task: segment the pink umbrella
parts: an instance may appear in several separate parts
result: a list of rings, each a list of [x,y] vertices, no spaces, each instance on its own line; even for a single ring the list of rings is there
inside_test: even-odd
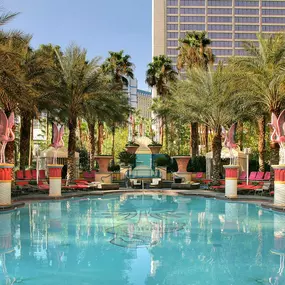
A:
[[[0,154],[0,163],[5,163],[5,149],[8,142],[14,141],[15,137],[15,136],[12,129],[14,125],[14,113],[12,112],[9,117],[9,119],[7,119],[7,117],[3,110],[0,110],[0,141],[2,145],[1,147]]]

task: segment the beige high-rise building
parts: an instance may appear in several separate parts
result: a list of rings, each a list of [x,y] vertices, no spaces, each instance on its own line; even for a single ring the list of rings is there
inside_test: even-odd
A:
[[[140,112],[140,116],[147,119],[151,119],[151,113],[152,99],[151,92],[138,89],[137,90],[137,102],[138,102],[137,106],[137,110],[141,111]]]
[[[224,60],[233,55],[244,55],[243,45],[243,41],[248,40],[256,41],[256,34],[260,32],[267,33],[272,33],[285,30],[285,0],[268,0],[264,1],[260,0],[163,0],[153,0],[153,56],[164,54],[168,55],[173,61],[175,66],[178,53],[177,47],[179,43],[179,39],[184,37],[186,31],[206,31],[209,38],[213,41],[211,45],[213,52],[216,56],[216,63],[220,60]]]

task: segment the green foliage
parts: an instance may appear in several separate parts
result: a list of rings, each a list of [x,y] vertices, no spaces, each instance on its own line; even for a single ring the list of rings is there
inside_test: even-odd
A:
[[[155,160],[155,165],[159,167],[159,166],[166,167],[170,166],[171,164],[171,158],[167,155],[160,155],[156,157]]]
[[[206,172],[206,157],[204,156],[197,156],[192,158],[191,158],[189,163],[188,164],[187,171],[192,172]]]
[[[81,170],[86,171],[90,171],[90,167],[89,156],[88,151],[85,149],[80,149],[79,152],[79,166]]]
[[[108,171],[115,172],[119,172],[120,170],[120,165],[116,164],[112,164],[108,167]]]
[[[134,154],[128,153],[127,151],[123,151],[119,153],[119,157],[120,163],[125,164],[123,165],[127,166],[129,165],[134,166],[136,159],[136,155]]]

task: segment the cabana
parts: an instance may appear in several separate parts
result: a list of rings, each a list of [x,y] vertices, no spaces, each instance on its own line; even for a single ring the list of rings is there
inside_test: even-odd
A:
[[[233,152],[235,160],[234,160],[236,165],[239,165],[239,173],[241,173],[241,171],[246,171],[246,163],[247,165],[246,159],[246,155],[238,149],[232,149]],[[208,152],[206,155],[206,179],[211,179],[212,175],[213,164],[212,162],[213,154],[212,152]],[[224,170],[223,165],[225,165],[229,164],[230,155],[229,150],[228,148],[224,147],[223,146],[221,153],[221,157],[224,161],[226,158],[227,162],[225,163],[222,162],[220,171],[224,174]]]

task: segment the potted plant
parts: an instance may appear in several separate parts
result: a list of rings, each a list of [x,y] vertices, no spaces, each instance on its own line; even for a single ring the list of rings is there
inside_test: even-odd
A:
[[[176,160],[178,167],[178,174],[179,172],[182,173],[186,173],[187,171],[187,166],[189,161],[191,157],[192,156],[186,155],[176,155],[178,156],[174,156],[172,157]]]
[[[98,155],[94,157],[97,162],[99,166],[99,172],[108,173],[109,171],[108,172],[108,168],[110,161],[113,159],[112,155]]]
[[[139,147],[139,144],[136,143],[132,141],[130,141],[126,144],[125,148],[126,146],[126,151],[129,153],[134,154]]]
[[[154,141],[152,141],[152,143],[148,145],[149,149],[151,150],[152,154],[158,154],[162,147],[162,144],[158,143]]]

